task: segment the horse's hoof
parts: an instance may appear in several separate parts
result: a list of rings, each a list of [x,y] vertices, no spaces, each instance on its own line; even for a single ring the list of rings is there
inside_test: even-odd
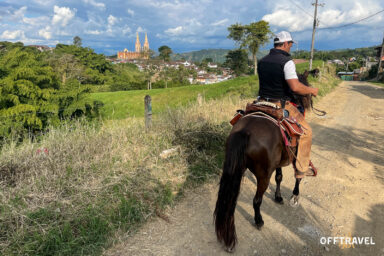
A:
[[[264,225],[264,221],[263,220],[259,221],[261,222],[255,223],[257,229],[260,230],[261,230]]]
[[[279,204],[284,204],[283,198],[281,197],[275,197],[274,201]]]
[[[225,251],[229,253],[233,253],[235,250],[235,248],[233,247],[227,247],[226,246]]]
[[[290,206],[293,207],[297,207],[299,204],[299,196],[297,195],[292,195],[291,199],[290,200]]]

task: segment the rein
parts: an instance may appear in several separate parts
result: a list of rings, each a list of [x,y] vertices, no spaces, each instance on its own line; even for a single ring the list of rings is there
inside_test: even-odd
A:
[[[326,111],[320,110],[316,108],[313,107],[313,103],[311,100],[311,108],[313,112],[314,113],[318,116],[325,116],[327,114]],[[316,109],[317,113],[315,111]],[[321,114],[318,114],[319,113]]]

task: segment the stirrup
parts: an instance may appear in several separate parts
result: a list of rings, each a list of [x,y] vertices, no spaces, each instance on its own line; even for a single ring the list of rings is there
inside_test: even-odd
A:
[[[313,177],[317,176],[317,168],[315,167],[314,166],[312,162],[310,160],[309,164],[309,168],[306,173],[306,176],[315,176]]]

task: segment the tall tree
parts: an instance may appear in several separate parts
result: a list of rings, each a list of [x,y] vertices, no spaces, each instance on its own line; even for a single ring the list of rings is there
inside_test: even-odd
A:
[[[55,92],[59,87],[59,82],[51,67],[41,61],[41,54],[36,54],[32,49],[28,49],[17,47],[7,52],[0,60],[0,66],[3,71],[3,75],[0,81],[0,139],[4,139],[8,134],[19,135],[26,130],[35,131],[43,128],[47,123],[48,118],[57,113],[58,106],[51,102]]]
[[[257,59],[256,55],[260,47],[269,41],[271,33],[270,27],[268,22],[263,20],[251,23],[248,25],[242,25],[238,23],[231,25],[228,29],[229,33],[228,38],[232,39],[238,43],[240,47],[240,49],[244,48],[248,49],[252,56],[253,61],[255,69],[254,72],[255,76],[257,73]]]
[[[79,36],[75,36],[73,39],[73,45],[78,46],[76,47],[81,47],[82,45],[82,40]]]
[[[89,98],[90,88],[84,86],[80,88],[79,83],[76,79],[72,79],[62,86],[55,67],[51,67],[46,59],[46,53],[42,53],[31,47],[22,47],[15,44],[7,49],[0,59],[0,147],[1,145],[1,140],[9,136],[22,136],[25,132],[33,133],[44,129],[50,124],[58,124],[62,118],[70,118],[84,114],[91,117],[92,115],[97,114],[98,105]],[[59,72],[69,72],[63,69]]]
[[[159,46],[158,50],[160,54],[159,53],[160,58],[161,58],[165,61],[169,61],[170,59],[170,54],[172,54],[172,52],[171,48],[165,45],[164,45],[160,47]]]
[[[228,52],[226,56],[226,60],[224,64],[224,66],[226,66],[232,69],[236,75],[245,74],[248,70],[248,55],[245,49],[238,49],[237,50],[233,50]]]

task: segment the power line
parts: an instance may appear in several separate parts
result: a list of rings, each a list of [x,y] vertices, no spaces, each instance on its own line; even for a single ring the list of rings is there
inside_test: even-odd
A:
[[[313,18],[313,15],[312,15],[304,9],[297,4],[292,0],[289,0],[289,1],[302,11],[306,14],[312,18]]]
[[[373,14],[359,20],[349,23],[338,26],[330,27],[325,27],[321,28],[321,27],[318,28],[319,30],[332,29],[342,28],[348,26],[355,24],[368,19],[380,13],[384,12],[384,8],[383,10],[377,12]]]

